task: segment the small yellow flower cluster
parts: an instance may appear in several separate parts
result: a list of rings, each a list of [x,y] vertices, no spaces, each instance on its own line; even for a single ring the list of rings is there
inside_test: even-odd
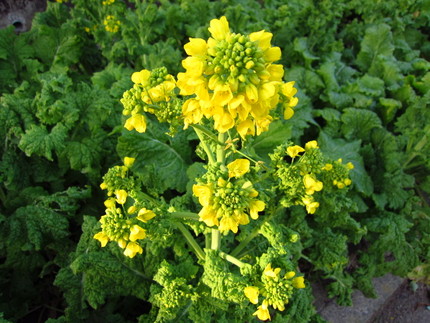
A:
[[[281,311],[285,310],[285,304],[288,304],[289,300],[294,292],[294,288],[299,289],[305,288],[304,279],[301,275],[296,277],[296,273],[292,271],[286,272],[284,276],[280,276],[281,268],[272,268],[269,263],[264,270],[261,277],[261,281],[257,282],[255,286],[248,286],[244,288],[244,293],[251,303],[258,304],[260,295],[264,298],[261,304],[253,315],[256,315],[259,319],[263,321],[271,319],[269,311],[269,306],[270,306]]]
[[[167,73],[167,68],[163,67],[150,71],[145,69],[138,72],[133,73],[131,78],[134,84],[133,88],[125,92],[121,101],[124,107],[123,114],[131,116],[126,120],[124,127],[130,131],[134,129],[141,133],[145,132],[147,127],[145,112],[154,114],[160,122],[164,122],[169,121],[174,124],[174,119],[180,115],[180,105],[174,92],[176,84],[174,77]]]
[[[266,204],[262,201],[257,199],[258,193],[253,187],[251,182],[242,178],[249,170],[250,164],[248,159],[238,159],[227,165],[228,171],[228,180],[220,176],[217,181],[193,186],[193,193],[199,199],[199,203],[203,206],[202,210],[199,212],[200,220],[204,222],[209,226],[217,226],[220,231],[226,233],[230,231],[237,233],[239,225],[245,225],[249,223],[249,216],[254,220],[258,218],[260,212],[264,210]]]
[[[308,213],[311,214],[315,213],[320,204],[315,201],[313,196],[315,192],[320,192],[323,188],[323,182],[317,179],[316,173],[314,170],[313,163],[320,164],[320,160],[312,160],[319,158],[315,156],[315,150],[319,148],[316,141],[311,141],[305,144],[305,148],[297,145],[286,147],[286,154],[294,160],[298,157],[298,162],[290,164],[283,163],[279,165],[276,174],[281,180],[280,188],[285,192],[283,203],[286,207],[296,204],[297,205],[304,205]],[[304,156],[300,154],[305,153]]]
[[[116,33],[119,31],[119,27],[121,23],[120,21],[116,19],[116,17],[112,15],[109,15],[104,19],[103,24],[105,26],[105,30],[111,33]]]
[[[127,198],[127,193],[123,190],[118,190],[116,193],[116,199],[112,198],[105,201],[106,210],[106,214],[102,216],[100,220],[102,231],[101,231],[94,235],[94,238],[100,242],[102,247],[105,247],[109,241],[115,241],[120,248],[124,249],[124,255],[128,257],[133,258],[136,254],[140,254],[144,251],[137,241],[146,238],[146,231],[140,226],[140,222],[145,223],[156,216],[154,212],[143,208],[138,211],[136,217],[131,218],[123,214],[120,208],[116,208],[116,203],[124,205]],[[136,209],[131,206],[128,213],[135,213]]]
[[[350,170],[354,169],[354,165],[350,162],[346,163],[348,164],[343,164],[343,160],[341,158],[339,159],[333,163],[327,163],[322,169],[327,172],[329,172],[332,178],[332,184],[338,188],[338,189],[342,189],[352,184],[352,182],[348,175]]]
[[[212,118],[214,122],[214,128],[222,134],[235,126],[242,139],[247,135],[255,135],[267,130],[272,119],[270,113],[279,103],[283,105],[285,119],[291,118],[294,112],[292,108],[298,103],[298,99],[294,97],[297,91],[294,87],[294,82],[283,83],[282,78],[284,73],[283,66],[272,63],[280,59],[281,52],[279,47],[271,47],[272,34],[263,30],[246,35],[231,33],[226,16],[219,19],[213,19],[210,23],[209,31],[212,36],[206,41],[199,38],[190,38],[190,42],[183,47],[189,56],[181,63],[187,72],[178,74],[178,85],[181,95],[194,96],[183,103],[183,113],[185,126],[201,122],[202,118]]]
[[[102,5],[104,5],[104,6],[113,4],[115,1],[116,0],[104,0],[106,1],[102,1]]]

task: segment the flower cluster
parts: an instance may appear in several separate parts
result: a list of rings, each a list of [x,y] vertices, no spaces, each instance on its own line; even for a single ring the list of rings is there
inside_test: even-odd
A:
[[[133,73],[131,78],[134,84],[133,88],[125,92],[121,101],[124,107],[123,114],[130,117],[127,119],[124,126],[130,131],[134,129],[141,133],[146,131],[147,124],[146,120],[145,113],[150,113],[155,115],[160,122],[168,122],[172,125],[178,125],[181,112],[182,101],[177,98],[175,92],[176,82],[173,76],[167,73],[165,66],[151,71],[145,69],[138,72]]]
[[[124,192],[133,190],[136,186],[135,182],[133,178],[128,176],[128,172],[130,167],[134,164],[136,158],[126,157],[124,159],[124,165],[120,166],[115,166],[109,169],[103,178],[103,182],[100,184],[100,188],[107,191],[108,196],[112,196],[113,194],[118,195],[118,194],[124,198]]]
[[[199,214],[200,220],[204,222],[209,226],[218,226],[219,231],[227,233],[230,230],[237,234],[239,225],[245,225],[249,223],[249,216],[254,220],[258,218],[260,212],[264,210],[266,204],[262,201],[257,199],[258,193],[253,187],[252,183],[248,180],[244,179],[243,175],[249,171],[249,161],[246,159],[238,159],[227,165],[228,171],[228,179],[220,176],[216,181],[193,186],[193,192],[203,207]]]
[[[271,264],[268,264],[265,268],[261,276],[261,280],[256,283],[255,286],[247,286],[244,290],[245,295],[252,304],[260,304],[260,295],[263,299],[257,310],[254,314],[261,320],[270,320],[269,306],[271,306],[275,309],[282,311],[285,309],[285,305],[288,304],[289,300],[294,292],[294,289],[300,289],[305,288],[304,279],[301,275],[296,277],[296,273],[292,271],[287,272],[282,276],[280,273],[282,268],[272,268]]]
[[[104,19],[103,24],[105,26],[105,30],[111,33],[116,33],[119,31],[120,21],[116,19],[113,15],[109,15]]]
[[[320,192],[323,188],[323,182],[317,179],[317,174],[321,171],[322,155],[319,153],[317,141],[310,141],[303,147],[297,145],[285,147],[281,146],[282,152],[277,158],[281,160],[277,162],[275,176],[280,179],[279,188],[284,192],[281,201],[283,206],[288,207],[292,205],[304,205],[309,214],[313,214],[319,206],[319,203],[315,201],[313,196],[315,192]],[[282,160],[285,155],[289,156],[294,161],[298,158],[297,162],[289,164]]]
[[[349,171],[353,169],[354,165],[350,162],[344,165],[341,158],[332,163],[328,163],[323,166],[323,171],[324,170],[330,174],[332,184],[339,189],[343,189],[347,186],[351,185],[352,181],[349,177]]]
[[[103,2],[102,0],[102,5],[104,5],[104,6],[113,4],[115,1],[116,0],[104,0]]]
[[[116,203],[124,205],[127,198],[127,193],[123,190],[119,190],[117,193],[117,199],[111,198],[105,201],[106,210],[106,214],[101,217],[100,221],[102,231],[101,231],[94,235],[94,239],[100,241],[102,247],[105,247],[109,241],[115,241],[120,248],[124,249],[124,255],[128,257],[133,258],[136,254],[140,254],[144,251],[137,240],[146,239],[146,232],[140,225],[155,217],[155,213],[144,208],[140,209],[135,217],[130,217],[122,212],[121,208],[117,207]],[[136,212],[136,210],[133,206],[129,208],[127,213],[132,214]]]
[[[203,117],[214,119],[214,128],[222,134],[235,126],[242,138],[249,134],[254,135],[266,131],[273,118],[270,113],[280,102],[284,107],[284,117],[288,119],[294,114],[292,108],[297,104],[298,99],[294,97],[296,90],[293,82],[283,83],[282,79],[284,72],[282,65],[272,63],[281,58],[280,48],[270,46],[272,34],[263,30],[247,35],[235,34],[230,31],[228,21],[224,16],[219,19],[213,19],[210,23],[209,31],[212,36],[206,41],[199,38],[190,38],[190,42],[184,46],[186,52],[189,56],[181,63],[187,72],[178,74],[178,86],[182,95],[193,96],[183,104],[183,113],[185,126],[201,122]]]

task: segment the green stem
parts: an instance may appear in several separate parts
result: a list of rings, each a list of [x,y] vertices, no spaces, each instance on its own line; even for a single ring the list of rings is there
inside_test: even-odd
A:
[[[233,256],[229,254],[223,253],[225,252],[220,252],[219,254],[221,258],[222,258],[239,267],[240,268],[244,267],[246,264]]]
[[[239,244],[231,253],[232,256],[238,256],[241,251],[258,235],[261,227],[277,213],[284,208],[279,206],[276,210],[269,215],[264,217],[259,226],[258,226],[242,241]]]
[[[220,231],[217,229],[212,229],[211,242],[211,249],[215,250],[219,250],[220,248],[221,242],[221,238]]]
[[[209,164],[213,164],[216,162],[215,159],[215,158],[210,148],[207,143],[206,139],[204,136],[206,133],[201,130],[200,127],[195,127],[195,125],[193,125],[193,128],[198,137],[203,148],[206,153],[207,156],[209,161]]]
[[[173,212],[169,214],[170,217],[186,219],[197,220],[199,220],[199,218],[198,214],[191,212]]]
[[[200,260],[204,260],[205,258],[205,254],[204,252],[193,237],[189,231],[182,223],[178,222],[176,223],[175,223],[177,227],[181,232],[184,236],[191,248],[192,248],[199,259]]]
[[[226,152],[224,148],[225,148],[225,142],[226,138],[225,133],[219,133],[218,136],[218,143],[216,152],[217,162],[222,164],[223,166],[225,163],[225,156]],[[223,144],[220,144],[221,143]]]

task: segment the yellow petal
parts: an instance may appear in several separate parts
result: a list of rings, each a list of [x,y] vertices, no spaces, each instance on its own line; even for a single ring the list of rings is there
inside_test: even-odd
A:
[[[145,117],[141,114],[135,114],[126,120],[126,121],[124,125],[125,128],[130,131],[134,129],[138,132],[140,133],[144,133],[146,130],[146,128],[147,126]]]
[[[295,278],[294,278],[292,282],[293,287],[301,289],[301,288],[305,288],[306,287],[304,283],[304,277],[300,276]]]
[[[249,299],[251,303],[256,304],[258,303],[259,290],[257,287],[253,286],[247,286],[246,288],[245,286],[244,292],[245,296]]]
[[[141,70],[143,71],[133,73],[131,77],[131,80],[136,84],[140,84],[144,86],[146,86],[148,82],[151,72],[148,70]]]
[[[287,148],[287,154],[292,158],[294,158],[300,154],[298,153],[304,152],[305,150],[305,149],[297,145],[293,146],[291,146]]]
[[[135,241],[139,239],[143,239],[146,237],[146,233],[145,230],[138,225],[133,225],[130,230],[129,240],[131,241]]]
[[[120,204],[125,204],[128,195],[127,192],[124,190],[120,189],[115,191],[116,198],[116,202]]]
[[[229,171],[229,177],[233,177],[237,178],[240,177],[246,173],[249,172],[250,168],[250,161],[247,159],[236,159],[236,160],[228,164],[227,167]]]
[[[109,239],[107,235],[101,231],[94,235],[93,238],[97,240],[101,243],[101,247],[105,247],[107,243],[108,241],[109,243]]]
[[[264,59],[269,62],[271,62],[278,61],[281,57],[281,51],[279,47],[271,47],[264,52]]]
[[[135,160],[135,158],[129,157],[125,157],[124,160],[124,165],[128,167],[130,167],[134,164]]]
[[[249,37],[251,41],[257,41],[260,48],[264,50],[268,49],[270,47],[270,43],[273,36],[273,34],[262,30],[263,31],[255,32],[250,34]]]
[[[307,150],[311,149],[315,149],[319,148],[318,145],[317,141],[315,140],[314,140],[307,142],[305,145],[305,149]]]
[[[271,319],[267,304],[263,302],[263,304],[258,307],[258,310],[252,315],[256,315],[260,321],[261,320],[264,321],[269,320]]]
[[[252,120],[247,119],[239,124],[238,123],[237,130],[239,134],[244,140],[247,135],[255,135],[255,126]]]
[[[205,40],[198,38],[189,38],[190,42],[186,44],[185,43],[184,48],[187,54],[193,56],[201,55],[205,55],[207,51],[207,44]]]
[[[147,222],[156,216],[156,215],[153,211],[149,210],[145,209],[147,208],[143,208],[139,210],[137,217],[137,219],[145,223]]]
[[[284,111],[284,118],[285,120],[289,120],[294,114],[294,110],[292,108],[287,106]]]
[[[265,208],[265,204],[263,201],[257,200],[255,200],[250,202],[250,215],[252,219],[256,220],[258,217],[259,216],[258,213],[259,212],[263,211]]]
[[[229,26],[228,22],[225,16],[223,16],[219,19],[214,19],[210,21],[210,26],[208,29],[212,36],[215,40],[222,40],[226,38],[230,33]]]
[[[126,247],[124,251],[124,255],[128,257],[133,258],[137,253],[142,254],[143,250],[137,243],[133,242],[129,242]]]

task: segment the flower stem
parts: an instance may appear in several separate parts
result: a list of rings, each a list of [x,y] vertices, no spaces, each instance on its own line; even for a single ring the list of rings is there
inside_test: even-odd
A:
[[[211,249],[215,250],[219,250],[220,248],[221,240],[220,231],[217,229],[212,229],[211,245]]]
[[[184,236],[191,248],[192,248],[199,259],[200,260],[204,260],[205,258],[205,254],[204,252],[193,237],[189,231],[182,223],[178,222],[176,223],[175,223],[177,227],[181,232]]]
[[[225,142],[226,138],[225,133],[219,133],[218,136],[218,143],[216,152],[217,162],[222,164],[223,166],[225,163],[225,156],[226,152],[224,148],[225,146]]]
[[[225,252],[221,252],[219,253],[220,257],[241,268],[247,264],[243,262],[233,256],[229,254],[223,253]]]
[[[173,212],[169,214],[170,217],[179,218],[195,220],[199,220],[199,218],[198,214],[191,212],[184,212],[180,211],[182,212]]]
[[[206,153],[207,156],[210,164],[214,164],[216,162],[215,159],[214,155],[207,143],[205,136],[205,135],[208,136],[207,132],[206,131],[202,131],[202,127],[196,127],[196,125],[193,125],[193,128],[199,139],[202,146],[202,147]]]

